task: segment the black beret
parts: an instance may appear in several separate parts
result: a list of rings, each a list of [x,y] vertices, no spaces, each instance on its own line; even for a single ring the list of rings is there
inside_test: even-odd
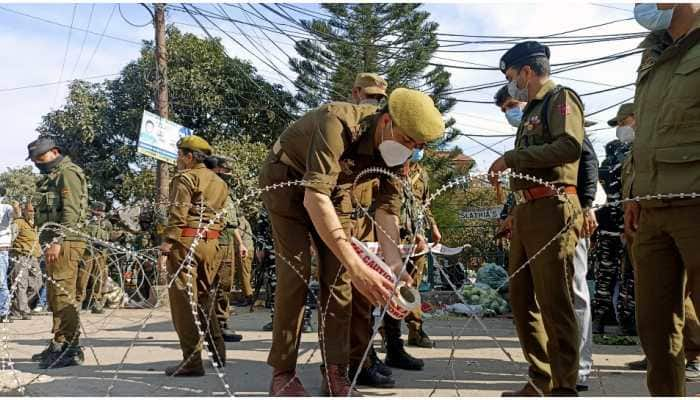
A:
[[[207,168],[211,169],[218,168],[216,167],[227,169],[231,169],[226,158],[218,156],[208,156],[204,161],[205,166],[207,166]]]
[[[534,41],[525,41],[517,44],[507,51],[501,58],[499,67],[502,72],[505,73],[507,69],[522,62],[534,57],[543,56],[549,59],[550,55],[550,51],[549,47],[538,42]]]
[[[34,159],[39,156],[55,148],[59,148],[55,143],[53,139],[46,137],[40,137],[28,145],[28,156],[26,160]]]

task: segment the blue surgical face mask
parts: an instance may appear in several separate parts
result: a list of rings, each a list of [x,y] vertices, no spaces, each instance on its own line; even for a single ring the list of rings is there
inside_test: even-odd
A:
[[[411,160],[414,162],[418,162],[423,159],[424,153],[424,149],[417,149],[417,148],[413,150],[413,152]]]
[[[634,9],[634,15],[637,22],[645,28],[651,31],[667,30],[670,26],[673,15],[673,9],[658,10],[656,3],[644,3],[642,4],[637,4]]]
[[[520,124],[522,120],[523,114],[523,113],[522,109],[518,106],[506,110],[505,115],[507,120],[510,125],[517,128]]]

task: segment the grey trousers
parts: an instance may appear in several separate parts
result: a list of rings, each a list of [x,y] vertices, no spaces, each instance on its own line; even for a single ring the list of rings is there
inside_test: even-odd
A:
[[[18,262],[13,263],[11,274],[11,286],[16,283],[16,290],[12,301],[11,310],[14,314],[29,314],[31,310],[28,304],[37,296],[42,285],[42,277],[38,260],[34,257],[21,255],[16,257]]]
[[[574,279],[573,283],[575,316],[579,327],[580,336],[578,384],[586,384],[592,368],[592,320],[590,294],[586,278],[588,270],[588,258],[589,240],[586,238],[581,238],[577,244],[574,259]]]

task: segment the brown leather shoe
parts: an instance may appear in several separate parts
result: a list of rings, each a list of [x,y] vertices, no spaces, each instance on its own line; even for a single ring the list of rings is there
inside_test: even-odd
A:
[[[295,370],[287,371],[282,371],[274,370],[269,392],[269,396],[290,397],[294,397],[298,396],[309,397],[309,395],[306,391],[303,385],[295,373]]]
[[[350,393],[351,384],[348,377],[348,365],[339,365],[329,364],[324,368],[322,365],[321,370],[323,378],[321,385],[321,394],[325,396],[348,396],[348,392],[353,397],[362,397],[362,394],[353,388]]]
[[[183,362],[175,366],[167,367],[165,370],[165,375],[169,376],[180,377],[200,377],[205,375],[205,373],[201,360],[197,362],[191,362],[187,365],[183,365]]]
[[[500,397],[535,397],[542,396],[537,390],[537,389],[528,382],[524,387],[517,391],[513,391],[503,392]]]

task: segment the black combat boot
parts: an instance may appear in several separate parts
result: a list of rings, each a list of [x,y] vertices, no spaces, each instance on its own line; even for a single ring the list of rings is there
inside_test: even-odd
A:
[[[52,340],[49,340],[49,342],[46,348],[39,353],[32,355],[31,360],[35,362],[38,362],[44,359],[46,356],[51,350],[52,346]]]
[[[370,359],[374,367],[376,367],[379,373],[386,376],[392,376],[392,370],[384,362],[380,360],[375,350],[374,345],[371,346],[370,352],[368,356]]]
[[[70,345],[67,343],[60,343],[52,341],[51,347],[45,357],[40,361],[39,368],[41,369],[54,368],[58,368],[81,365],[84,360],[84,355],[81,348],[77,345]]]
[[[395,381],[389,376],[381,374],[377,364],[373,364],[370,368],[361,368],[357,380],[357,384],[370,387],[381,388],[393,388],[395,385]],[[349,372],[349,380],[352,382],[357,372],[357,367],[350,367]]]
[[[401,369],[418,371],[423,369],[424,365],[423,361],[415,358],[408,354],[404,349],[403,340],[387,338],[386,350],[387,349],[385,362],[388,366]]]

